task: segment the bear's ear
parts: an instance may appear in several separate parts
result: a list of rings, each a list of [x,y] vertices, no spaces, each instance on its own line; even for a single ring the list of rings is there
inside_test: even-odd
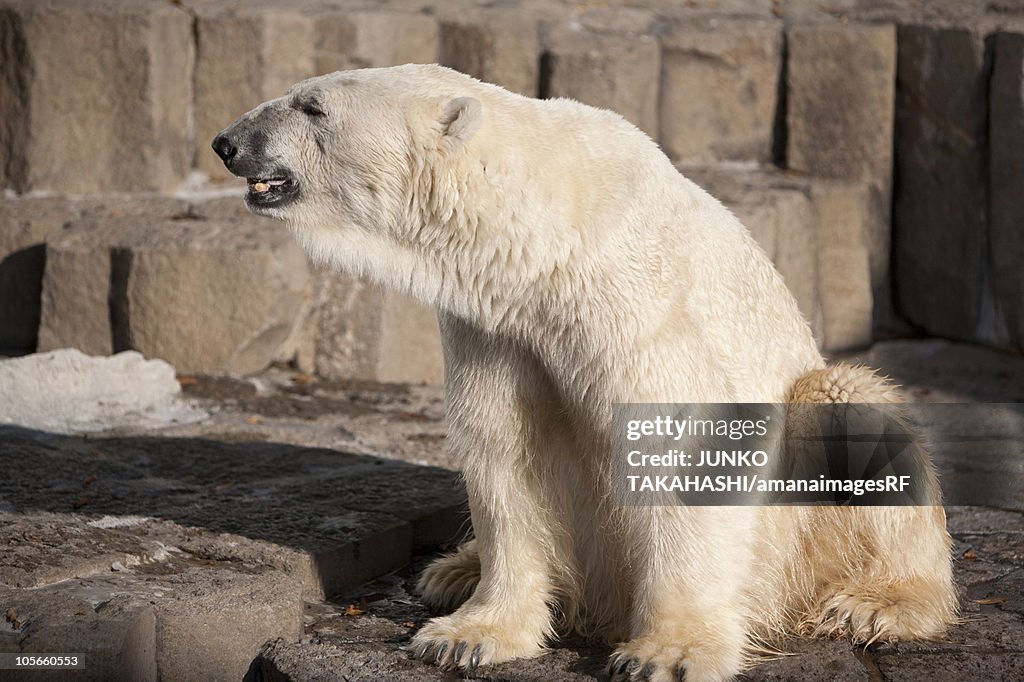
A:
[[[482,116],[482,106],[479,100],[471,97],[458,97],[447,102],[444,107],[441,120],[444,137],[452,149],[458,149],[472,138],[480,127]]]

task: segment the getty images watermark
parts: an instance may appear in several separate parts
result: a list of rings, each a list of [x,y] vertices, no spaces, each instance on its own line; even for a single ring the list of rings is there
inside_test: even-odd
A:
[[[676,505],[905,505],[937,504],[929,495],[927,459],[913,429],[908,426],[898,406],[881,404],[616,404],[613,413],[614,493],[618,504],[633,506]]]

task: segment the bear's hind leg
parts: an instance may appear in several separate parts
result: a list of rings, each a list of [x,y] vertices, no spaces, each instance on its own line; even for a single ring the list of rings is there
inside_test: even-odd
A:
[[[886,414],[893,418],[884,420],[886,434],[903,436],[909,444],[898,455],[911,464],[916,505],[892,506],[817,507],[808,536],[809,560],[821,588],[801,629],[814,635],[849,636],[855,643],[932,638],[940,636],[957,617],[958,598],[952,577],[951,538],[947,532],[938,481],[930,458],[896,407],[887,407]],[[804,374],[795,384],[790,395],[791,410],[787,428],[802,428],[793,414],[816,414],[798,404],[828,404],[861,403],[892,406],[903,401],[895,386],[867,368],[840,363]]]
[[[952,578],[949,551],[950,542],[945,529],[943,508],[906,506],[823,509],[819,513],[847,517],[844,523],[835,517],[837,537],[840,529],[864,543],[862,547],[849,547],[842,551],[842,556],[861,565],[844,571],[848,577],[834,581],[819,604],[815,616],[802,628],[817,636],[847,636],[859,644],[900,640],[932,639],[941,636],[957,618],[958,597]],[[857,532],[850,534],[851,521]]]

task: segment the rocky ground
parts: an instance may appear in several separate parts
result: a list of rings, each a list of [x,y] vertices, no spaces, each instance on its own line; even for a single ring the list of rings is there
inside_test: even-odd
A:
[[[186,397],[207,419],[155,429],[128,425],[98,433],[67,435],[10,426],[0,427],[0,639],[0,651],[82,652],[91,679],[408,680],[458,679],[455,675],[409,659],[405,652],[410,636],[431,615],[413,593],[415,576],[429,558],[465,533],[464,493],[445,449],[441,390],[428,386],[325,381],[277,368],[251,377],[178,376]],[[1024,679],[1024,456],[1021,452],[1022,412],[1011,403],[1024,403],[1024,362],[1020,358],[942,342],[896,342],[877,345],[860,358],[891,373],[917,401],[955,406],[943,413],[925,413],[947,483],[955,483],[948,512],[964,619],[943,642],[857,648],[843,642],[792,642],[793,655],[765,662],[746,673],[748,680],[891,680]],[[608,650],[569,640],[539,659],[502,665],[475,673],[482,680],[599,680]],[[4,671],[3,679],[66,679],[54,673]],[[952,442],[951,435],[969,431],[977,438]]]

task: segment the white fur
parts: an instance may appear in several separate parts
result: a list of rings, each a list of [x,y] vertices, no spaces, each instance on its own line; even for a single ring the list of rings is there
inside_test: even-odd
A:
[[[462,607],[427,624],[414,638],[413,651],[461,668],[538,654],[563,625],[622,643],[611,660],[628,676],[648,672],[653,679],[719,680],[735,676],[757,651],[776,646],[788,632],[848,633],[857,639],[938,636],[955,615],[947,539],[941,507],[872,509],[659,507],[619,508],[610,503],[610,414],[614,402],[796,402],[895,399],[889,387],[865,370],[842,366],[826,370],[810,333],[782,279],[746,229],[715,199],[680,175],[647,136],[615,114],[566,100],[527,99],[438,66],[408,66],[333,74],[304,82],[263,107],[285,107],[297,97],[317,96],[327,114],[322,121],[288,115],[271,131],[270,157],[294,171],[303,190],[299,202],[270,214],[285,219],[311,257],[415,296],[439,309],[444,345],[451,448],[462,457],[476,540],[430,568],[421,583],[428,601]]]

